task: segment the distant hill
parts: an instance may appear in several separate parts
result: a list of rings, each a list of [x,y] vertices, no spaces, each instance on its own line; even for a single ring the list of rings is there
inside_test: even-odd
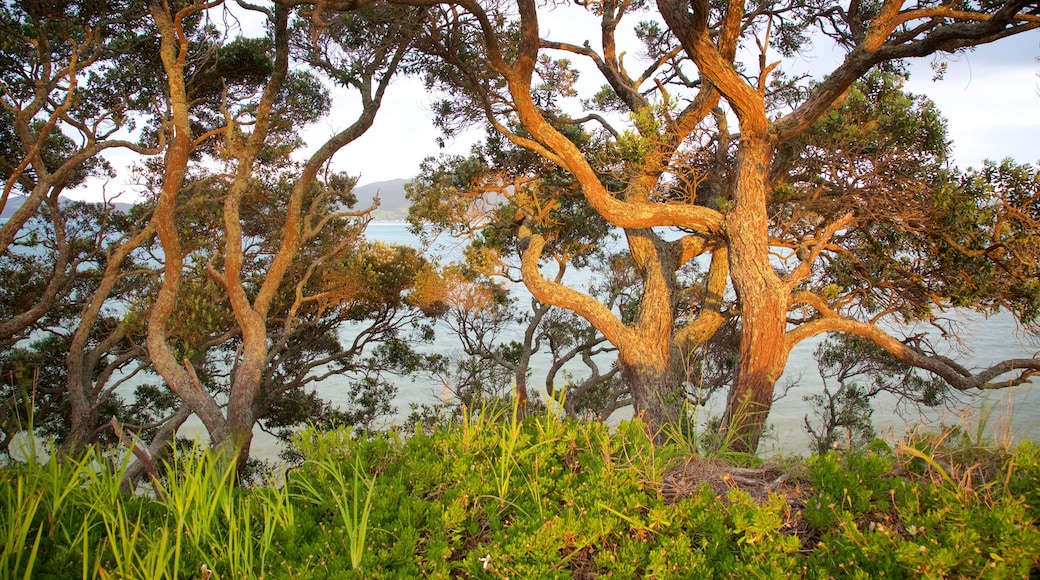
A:
[[[404,185],[410,180],[404,179],[396,179],[386,181],[376,182],[356,187],[354,191],[358,198],[358,209],[368,208],[377,193],[380,197],[380,206],[375,213],[375,219],[383,221],[402,221],[407,218],[409,203],[405,197]],[[0,214],[0,219],[6,220],[16,212],[22,205],[26,198],[19,196],[11,196]],[[125,203],[112,203],[115,209],[126,212],[132,205]]]
[[[5,220],[9,218],[22,206],[26,199],[26,197],[12,195],[7,201],[0,216],[0,219]],[[132,204],[126,203],[116,203],[114,202],[109,204],[118,211],[128,211],[132,206]],[[62,203],[67,203],[69,200],[61,198]]]
[[[358,209],[367,208],[371,203],[374,196],[378,194],[380,198],[380,206],[374,213],[374,218],[381,221],[402,221],[407,218],[409,203],[405,196],[404,186],[410,180],[404,179],[396,179],[387,181],[376,182],[356,187],[354,191],[358,199]]]

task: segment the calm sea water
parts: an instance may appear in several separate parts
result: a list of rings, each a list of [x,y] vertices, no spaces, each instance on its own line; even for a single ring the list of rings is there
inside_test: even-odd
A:
[[[922,415],[915,409],[903,406],[893,397],[880,397],[874,401],[874,421],[879,435],[894,441],[910,427],[960,424],[973,431],[982,424],[991,437],[1040,440],[1040,383],[1035,378],[1032,383],[1011,389],[962,396],[963,403],[955,408],[938,410]],[[762,444],[762,453],[805,454],[810,441],[802,421],[810,409],[803,397],[823,390],[813,355],[823,336],[796,346],[791,355],[788,366],[778,385],[794,384],[783,394],[778,386],[778,396],[770,416],[771,431]],[[953,344],[948,354],[970,368],[980,368],[989,363],[1013,357],[1031,357],[1040,348],[1017,329],[1014,319],[1006,314],[986,318],[965,316],[960,337],[963,348],[972,349],[961,354]],[[409,412],[409,404],[437,403],[442,396],[441,387],[430,383],[401,380],[396,404],[400,413],[393,420],[399,420]],[[368,239],[419,246],[419,240],[408,232],[404,222],[373,222],[367,230]],[[317,391],[333,403],[345,403],[347,380],[334,377],[318,386]],[[258,430],[253,452],[260,457],[273,458],[277,456],[278,441]],[[426,347],[427,351],[447,353],[460,348],[450,334],[442,332],[437,342]],[[543,358],[532,365],[533,385],[542,383],[548,362]],[[723,412],[721,398],[703,412],[705,417]],[[198,423],[187,423],[181,433],[203,433]],[[458,250],[449,246],[438,250],[443,254],[452,254]],[[631,413],[621,410],[613,418],[622,420]],[[527,294],[522,285],[511,289],[519,295]],[[580,365],[572,370],[581,373]],[[587,281],[588,273],[585,278],[572,283]]]
[[[961,396],[963,404],[955,408],[934,410],[922,416],[916,408],[901,405],[895,397],[879,397],[875,402],[875,423],[879,433],[893,439],[902,434],[905,429],[924,424],[960,424],[973,429],[982,423],[993,437],[1012,436],[1040,441],[1040,380],[1034,379],[1032,383],[1009,389]],[[772,436],[762,444],[766,450],[801,454],[807,449],[809,438],[804,427],[804,418],[810,410],[804,396],[821,392],[823,386],[812,354],[825,337],[821,336],[798,345],[792,352],[788,366],[778,385],[794,384],[786,393],[779,393],[769,419],[774,428]],[[1033,339],[1019,330],[1012,315],[1001,314],[987,318],[965,312],[960,319],[959,345],[950,343],[947,354],[969,368],[978,369],[1000,360],[1015,357],[1032,357],[1040,348]],[[369,225],[368,234],[371,239],[419,246],[419,240],[408,232],[404,222],[377,222]],[[404,410],[409,402],[434,402],[440,393],[430,386],[410,384],[401,386],[400,405]],[[706,414],[721,414],[722,400],[705,410]],[[545,366],[534,366],[533,374],[536,385],[543,375]],[[447,350],[455,348],[449,335],[438,347]],[[526,294],[522,287],[513,290],[522,295]]]

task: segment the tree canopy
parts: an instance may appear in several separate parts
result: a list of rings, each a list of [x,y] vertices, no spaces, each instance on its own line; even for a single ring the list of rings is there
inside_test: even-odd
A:
[[[355,207],[354,178],[331,169],[331,157],[369,129],[393,77],[401,71],[422,10],[390,6],[374,7],[315,22],[281,5],[249,6],[268,26],[255,37],[234,35],[214,17],[222,2],[89,4],[80,23],[73,2],[51,12],[5,7],[4,130],[15,136],[4,155],[5,199],[12,190],[28,198],[3,228],[9,239],[3,256],[5,344],[18,347],[5,353],[5,438],[39,414],[39,425],[58,435],[65,451],[74,455],[100,439],[120,437],[141,459],[140,469],[155,469],[151,456],[165,447],[189,414],[200,417],[214,445],[244,469],[255,424],[286,435],[297,425],[318,420],[350,419],[350,409],[333,409],[313,392],[313,383],[338,373],[355,377],[359,416],[382,407],[391,393],[380,373],[399,368],[409,345],[428,336],[421,319],[438,311],[418,294],[418,283],[432,268],[414,249],[367,243],[362,236],[373,208]],[[59,194],[107,167],[99,153],[118,146],[141,154],[135,177],[141,201],[129,214],[103,205],[68,204]],[[331,115],[330,89],[338,83],[359,95],[363,105],[356,120],[302,157],[300,129]],[[119,387],[142,370],[158,378],[160,385],[141,385],[128,401]],[[65,365],[46,356],[67,348]],[[346,326],[352,327],[352,342],[343,342]],[[112,140],[129,132],[136,140]]]
[[[738,365],[723,425],[731,448],[754,451],[773,398],[773,389],[795,344],[824,332],[846,332],[869,338],[897,358],[935,373],[957,389],[988,388],[1026,381],[1040,364],[1036,359],[999,361],[976,374],[934,354],[926,344],[902,341],[884,330],[884,322],[939,321],[947,308],[1010,309],[1026,324],[1032,321],[1037,247],[1023,197],[1003,193],[997,171],[951,172],[941,118],[930,103],[901,91],[906,59],[959,51],[1038,28],[1038,7],[1023,1],[958,6],[888,2],[838,7],[809,2],[715,4],[665,1],[655,3],[599,2],[582,6],[600,19],[599,41],[544,34],[540,19],[544,12],[535,2],[520,1],[513,7],[475,2],[437,3],[431,13],[440,19],[424,50],[434,59],[426,82],[449,95],[436,110],[447,131],[480,119],[511,142],[567,173],[589,208],[609,225],[622,229],[642,285],[639,309],[631,321],[581,290],[546,279],[538,268],[548,239],[535,228],[547,199],[518,206],[524,282],[538,300],[580,313],[615,345],[637,408],[656,429],[676,419],[682,402],[680,362],[712,336],[729,316],[738,318],[741,330]],[[784,74],[785,61],[824,37],[845,54],[827,75],[813,80]],[[674,273],[699,255],[711,263],[701,292],[681,294]],[[603,90],[574,102],[575,73],[570,59],[584,59],[603,81]],[[593,127],[604,145],[573,139],[575,124]],[[1005,171],[1030,179],[1036,168],[1009,164]],[[662,237],[661,227],[684,232],[678,239]],[[696,315],[679,317],[680,304]],[[727,287],[735,300],[723,306]],[[994,195],[977,196],[980,185]],[[691,296],[704,301],[690,308]]]
[[[940,354],[930,335],[900,335],[901,325],[925,323],[948,335],[950,311],[1009,312],[1034,331],[1040,315],[1040,167],[1006,158],[969,169],[954,166],[944,119],[934,103],[905,89],[909,60],[956,53],[1040,28],[1036,2],[746,2],[576,2],[572,5],[429,0],[279,0],[258,4],[212,0],[5,3],[0,10],[0,207],[17,194],[25,200],[0,228],[0,335],[5,438],[31,409],[72,454],[103,438],[123,440],[146,468],[188,415],[198,416],[216,447],[243,472],[256,425],[284,434],[315,415],[362,422],[394,392],[385,372],[454,372],[465,386],[511,382],[526,405],[531,356],[545,348],[552,362],[544,382],[550,394],[565,361],[583,361],[587,374],[571,388],[570,413],[595,415],[629,403],[657,436],[682,419],[687,406],[720,389],[728,395],[719,439],[734,451],[755,451],[792,348],[810,338],[832,332],[874,361],[861,367],[891,377],[910,398],[1014,386],[1037,376],[1040,358],[1010,359],[972,370]],[[420,77],[434,97],[432,113],[445,141],[469,127],[484,128],[486,137],[466,155],[429,158],[408,188],[416,232],[467,237],[465,262],[440,267],[413,249],[364,240],[374,207],[357,206],[355,177],[336,170],[334,160],[370,131],[395,78]],[[134,154],[138,205],[129,212],[64,201],[69,189],[113,176],[104,154],[117,150]],[[840,384],[814,401],[837,422],[862,420],[862,410],[846,400],[854,367],[821,350],[826,373]],[[410,346],[431,338],[433,317],[443,317],[468,358],[456,362],[417,357]],[[359,410],[332,410],[312,389],[318,380],[349,373]],[[792,73],[792,59],[824,44],[840,52],[829,71],[813,76]],[[598,36],[543,25],[554,8],[593,18]],[[520,311],[497,284],[502,279],[524,284],[534,299]],[[338,128],[319,142],[305,144],[302,128],[334,120]],[[128,375],[154,378],[128,402],[118,394]],[[264,28],[239,32],[227,23],[245,12]],[[331,96],[345,91],[359,103],[349,119]],[[596,272],[594,283],[573,281],[575,269]],[[501,339],[508,325],[523,327],[519,341]],[[824,445],[834,433],[813,431]]]

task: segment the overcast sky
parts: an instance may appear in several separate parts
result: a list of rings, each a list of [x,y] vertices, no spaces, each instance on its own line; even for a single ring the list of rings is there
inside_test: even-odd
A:
[[[947,72],[944,79],[933,82],[929,59],[920,59],[913,64],[909,90],[931,97],[947,119],[956,163],[961,166],[978,165],[985,159],[999,160],[1010,156],[1021,162],[1039,162],[1040,155],[1040,31],[1033,31],[978,48],[971,52],[947,58]],[[437,144],[438,132],[432,125],[429,99],[418,79],[399,78],[390,88],[372,129],[337,155],[334,162],[337,168],[358,176],[361,184],[415,176],[424,157],[440,153]],[[543,21],[543,35],[556,40],[580,41],[589,38],[596,47],[596,21],[581,9],[576,12],[558,11]],[[355,119],[357,104],[352,98],[337,98],[331,118],[305,130],[304,137],[314,147]],[[839,55],[833,52],[829,41],[824,41],[794,62],[785,64],[787,70],[829,71]],[[444,152],[465,154],[482,132],[478,131],[452,142]],[[109,196],[126,182],[126,155],[112,159],[121,174],[107,187]],[[583,77],[586,88],[594,89],[603,83],[591,72]],[[77,197],[97,197],[95,192],[80,191]]]
[[[929,61],[915,62],[908,89],[913,92],[929,95],[948,120],[950,136],[953,141],[954,157],[960,166],[978,165],[985,159],[999,160],[1009,156],[1023,162],[1040,162],[1040,61],[1040,30],[1009,38],[948,59],[948,71],[943,80],[932,82]]]
[[[978,165],[985,159],[999,160],[1010,156],[1021,162],[1040,162],[1040,37],[1039,30],[978,48],[969,53],[948,57],[947,72],[942,80],[932,82],[931,59],[920,59],[914,63],[908,89],[915,93],[929,95],[948,120],[956,163],[961,166]],[[414,176],[424,156],[437,154],[437,132],[431,124],[428,100],[419,81],[408,79],[392,87],[371,131],[342,152],[337,159],[338,166],[360,177],[360,184]],[[816,69],[833,61],[829,46],[822,43],[792,66]],[[458,140],[448,151],[463,154],[480,134]],[[314,137],[330,134],[328,128],[311,133]],[[550,38],[561,38],[565,36],[549,29]]]

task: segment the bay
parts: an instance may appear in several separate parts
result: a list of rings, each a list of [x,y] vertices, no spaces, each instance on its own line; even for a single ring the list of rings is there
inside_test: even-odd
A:
[[[972,434],[981,428],[988,438],[999,441],[1040,440],[1040,382],[1035,378],[1030,383],[1010,389],[960,395],[960,404],[920,414],[916,408],[903,404],[893,396],[879,396],[874,401],[874,423],[880,437],[894,442],[909,429],[959,425]],[[759,449],[763,455],[808,453],[810,439],[803,421],[811,408],[803,397],[821,392],[823,387],[812,352],[826,337],[820,336],[799,344],[792,352],[785,372],[778,383],[778,395],[769,417],[770,427]],[[994,362],[1015,357],[1032,357],[1040,347],[1016,327],[1015,318],[1005,313],[988,317],[958,312],[961,331],[958,337],[965,353],[960,353],[954,344],[946,354],[969,368],[977,370]],[[441,386],[425,381],[399,379],[396,400],[397,414],[387,420],[387,425],[402,422],[412,404],[435,404],[444,397]],[[368,240],[421,247],[420,240],[408,231],[407,222],[371,222],[366,231]],[[320,395],[334,404],[346,404],[349,379],[334,376],[315,387]],[[257,429],[253,447],[254,456],[264,459],[276,459],[281,445],[277,439]],[[424,351],[447,354],[460,348],[455,339],[441,328],[436,342],[425,347]],[[532,361],[532,385],[542,384],[549,358],[543,355]],[[722,413],[724,398],[718,397],[696,415],[700,422]],[[459,256],[459,248],[447,241],[434,251],[444,260]],[[181,430],[181,435],[193,435],[206,439],[201,424],[193,418]],[[582,288],[592,277],[586,271],[571,278],[570,283]],[[522,285],[513,285],[510,289],[518,298],[530,297]],[[618,411],[610,420],[619,421],[631,416],[631,408]],[[573,369],[577,375],[582,370],[579,366]]]
[[[891,441],[899,438],[907,429],[959,425],[973,433],[981,426],[989,437],[999,440],[1040,440],[1040,380],[1034,378],[1031,382],[1011,389],[959,394],[960,404],[921,414],[916,407],[906,405],[893,396],[879,396],[874,402],[874,421],[878,434]],[[803,342],[793,349],[787,367],[778,384],[779,398],[775,400],[770,416],[771,431],[762,444],[762,453],[806,453],[811,442],[803,421],[811,406],[804,400],[806,396],[822,392],[823,385],[813,353],[826,336],[820,336]],[[1019,329],[1013,316],[1004,312],[987,317],[974,313],[957,312],[958,344],[951,344],[945,354],[971,369],[978,370],[995,362],[1011,358],[1032,358],[1040,348],[1034,339]],[[369,239],[420,247],[420,240],[408,231],[406,222],[373,222],[366,231]],[[408,384],[402,385],[399,395],[399,406],[406,410],[408,403],[433,403],[438,399],[437,389],[428,385]],[[534,384],[538,384],[546,369],[547,361],[543,357],[532,365]],[[703,410],[705,417],[721,414],[724,401],[720,397]],[[441,334],[435,349],[439,351],[452,350],[452,337]],[[590,274],[584,273],[570,281],[578,288],[586,284]],[[529,297],[522,285],[511,289],[518,297]],[[910,333],[924,332],[926,328],[905,329]],[[616,414],[618,419],[631,415],[629,411]],[[782,394],[782,386],[794,384]]]

